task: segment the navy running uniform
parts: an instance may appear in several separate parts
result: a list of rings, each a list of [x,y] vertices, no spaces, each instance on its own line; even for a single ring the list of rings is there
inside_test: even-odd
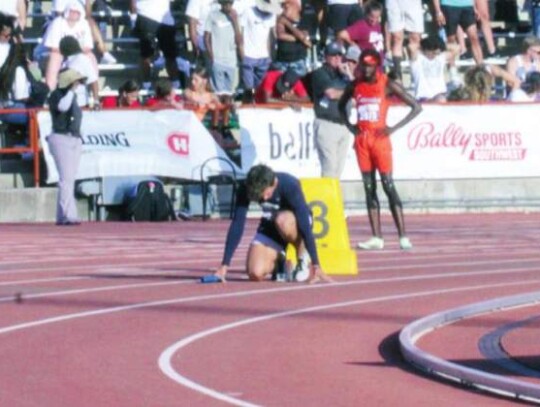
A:
[[[278,180],[277,186],[272,196],[268,201],[259,201],[263,214],[256,232],[266,236],[285,248],[287,243],[282,238],[274,223],[275,217],[279,211],[288,210],[294,213],[300,234],[304,242],[306,249],[310,256],[313,265],[319,265],[319,261],[314,238],[311,227],[310,216],[310,211],[305,199],[298,179],[288,174],[279,172],[275,174]],[[236,197],[236,204],[234,216],[228,231],[222,263],[228,266],[237,247],[242,237],[249,206],[246,184],[242,184],[238,189]]]

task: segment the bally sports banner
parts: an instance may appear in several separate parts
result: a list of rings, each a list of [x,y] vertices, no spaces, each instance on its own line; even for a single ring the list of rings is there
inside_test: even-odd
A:
[[[225,153],[216,143],[197,117],[190,111],[165,110],[156,112],[127,110],[86,111],[83,113],[82,132],[83,149],[77,179],[86,179],[109,176],[150,175],[192,180],[199,180],[201,164],[211,157],[227,157]],[[38,120],[41,142],[47,167],[47,183],[58,182],[58,175],[54,161],[49,151],[46,138],[51,132],[51,115],[46,111],[38,113]],[[230,167],[219,160],[214,160],[208,164],[208,171],[213,174],[217,171],[230,172]],[[236,170],[241,174],[241,169],[235,166]]]
[[[540,121],[538,117],[540,104],[487,104],[483,105],[424,105],[422,113],[412,122],[392,135],[394,162],[394,175],[396,179],[443,179],[529,177],[540,176]],[[242,128],[242,162],[244,169],[256,163],[265,163],[278,170],[289,171],[300,177],[320,177],[320,167],[314,145],[313,110],[303,109],[299,112],[291,110],[251,109],[240,110],[240,121]],[[351,139],[351,149],[345,158],[346,164],[342,179],[347,181],[360,179]],[[395,123],[408,112],[408,108],[394,105],[389,112],[388,124]]]

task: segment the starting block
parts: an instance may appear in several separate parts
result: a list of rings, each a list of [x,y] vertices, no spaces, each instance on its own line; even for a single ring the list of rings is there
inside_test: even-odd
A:
[[[306,200],[312,212],[313,220],[313,232],[316,242],[320,262],[323,269],[328,275],[358,275],[358,269],[356,252],[350,248],[350,240],[343,207],[343,200],[339,180],[331,178],[309,178],[300,180]],[[294,262],[296,261],[295,247],[288,244],[286,258]]]

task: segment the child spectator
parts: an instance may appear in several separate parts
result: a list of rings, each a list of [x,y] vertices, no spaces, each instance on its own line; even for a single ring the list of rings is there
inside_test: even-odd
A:
[[[212,114],[211,124],[212,129],[219,129],[219,110],[225,107],[220,102],[219,97],[214,93],[210,91],[209,84],[209,79],[206,67],[200,66],[195,68],[191,75],[189,87],[184,92],[186,107],[191,108],[200,120],[203,121],[207,113],[211,110]]]
[[[184,94],[186,107],[191,108],[200,120],[204,121],[208,113],[211,114],[209,130],[211,134],[219,145],[225,149],[238,148],[238,145],[230,129],[230,123],[226,122],[220,123],[221,113],[232,108],[231,106],[223,105],[217,95],[210,91],[209,87],[208,74],[204,66],[198,66],[192,73],[189,87]],[[230,120],[230,114],[223,114],[223,120]]]
[[[100,107],[98,73],[87,54],[84,54],[76,38],[72,36],[67,36],[61,39],[59,47],[60,52],[64,59],[62,64],[62,68],[68,68],[76,71],[86,78],[85,85],[76,87],[77,101],[80,107],[87,107],[96,108]],[[91,90],[91,97],[88,93],[88,86]]]
[[[102,100],[102,104],[101,102],[103,108],[113,108],[117,107],[130,108],[140,108],[141,104],[139,100],[139,93],[140,89],[139,85],[136,81],[132,80],[128,80],[121,85],[118,91],[118,97],[112,96],[105,96]]]
[[[243,60],[243,42],[240,30],[236,11],[232,8],[233,0],[219,0],[220,9],[212,11],[209,15],[205,23],[205,36],[204,36],[206,47],[209,53],[209,57],[212,62],[212,72],[211,81],[213,90],[219,97],[222,104],[226,106],[232,106],[235,83],[235,79],[237,75],[237,55]],[[223,110],[223,124],[227,126],[230,121],[230,109]],[[231,129],[224,128],[223,132],[229,134]]]
[[[409,51],[411,66],[411,72],[414,89],[414,95],[417,101],[431,101],[442,102],[446,101],[447,88],[446,81],[446,70],[449,65],[453,64],[459,52],[459,46],[456,44],[448,44],[448,50],[444,50],[445,45],[438,36],[433,35],[425,38],[420,41],[420,50],[417,43],[409,43],[408,47]]]
[[[148,99],[146,104],[150,109],[154,111],[158,110],[173,109],[180,110],[184,108],[183,103],[180,97],[176,95],[173,85],[171,80],[167,78],[160,78],[154,83],[154,87],[155,97]]]

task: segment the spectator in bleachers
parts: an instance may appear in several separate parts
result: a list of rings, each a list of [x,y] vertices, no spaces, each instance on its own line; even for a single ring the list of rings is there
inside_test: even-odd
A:
[[[495,58],[499,57],[495,43],[491,26],[491,20],[489,3],[494,0],[475,0],[475,11],[478,19],[485,43],[487,52],[487,58]]]
[[[93,5],[103,3],[103,0],[77,0],[83,8],[83,18],[85,18],[89,24],[97,55],[101,63],[106,64],[112,64],[116,63],[116,59],[108,52],[101,32],[95,20],[92,15]],[[55,16],[58,16],[62,14],[66,7],[72,0],[52,0],[52,11]]]
[[[146,105],[152,110],[158,110],[173,109],[180,110],[184,108],[184,104],[181,97],[177,95],[171,79],[161,77],[154,84],[154,97],[147,99]]]
[[[447,43],[458,43],[456,34],[458,26],[466,33],[470,43],[472,55],[477,64],[483,63],[483,54],[479,39],[476,23],[476,17],[474,5],[474,0],[433,0],[434,11],[436,12],[435,18],[439,27],[444,27],[447,39]]]
[[[256,0],[255,5],[247,9],[242,15],[240,24],[243,30],[244,50],[244,58],[241,66],[242,80],[244,88],[244,102],[249,103],[254,102],[254,91],[261,83],[271,63],[272,33],[275,27],[276,21],[276,15],[281,14],[281,5],[279,1],[273,0]]]
[[[139,99],[139,95],[140,89],[139,85],[136,81],[132,80],[128,80],[119,87],[118,92],[118,97],[112,96],[106,96],[102,98],[101,106],[104,108],[112,108],[116,107],[131,108],[140,108],[141,104]]]
[[[219,110],[223,108],[220,101],[219,97],[213,92],[210,89],[208,72],[204,66],[198,66],[192,71],[189,86],[184,93],[186,107],[191,108],[202,122],[209,111],[212,111],[211,128],[214,129],[219,129]]]
[[[522,41],[521,53],[513,56],[508,59],[506,68],[509,73],[517,78],[520,82],[524,82],[528,73],[540,71],[540,38],[533,36],[528,36]]]
[[[211,10],[213,10],[215,5],[214,0],[188,0],[185,14],[188,18],[189,26],[189,36],[192,44],[195,61],[199,64],[204,64],[207,69],[211,69],[211,64],[209,60],[208,55],[204,41],[204,28],[206,19]]]
[[[357,0],[327,0],[326,23],[328,31],[327,36],[327,40],[331,40],[335,39],[336,34],[341,31],[352,25],[364,17],[364,12],[361,6],[362,2]]]
[[[67,4],[63,14],[55,18],[49,25],[44,35],[43,42],[41,46],[36,47],[35,53],[36,57],[35,59],[43,64],[48,54],[48,60],[46,64],[46,82],[50,89],[56,88],[58,73],[63,60],[59,47],[61,39],[66,36],[74,36],[78,41],[82,51],[87,55],[95,69],[98,70],[96,58],[92,52],[93,47],[93,43],[90,26],[84,17],[84,7],[76,0],[72,0]]]
[[[230,115],[227,111],[231,110],[233,106],[222,104],[218,96],[210,90],[209,81],[209,76],[205,67],[201,65],[195,68],[192,72],[189,86],[184,93],[186,108],[192,109],[201,122],[207,126],[211,134],[219,145],[226,149],[234,148],[238,148],[238,144],[230,129]],[[210,114],[210,124],[205,123],[208,114]]]
[[[387,20],[388,30],[390,34],[390,49],[392,57],[393,67],[394,74],[398,80],[402,81],[402,74],[401,65],[404,53],[403,45],[405,32],[407,32],[409,44],[414,47],[419,48],[421,37],[424,31],[424,17],[423,13],[422,0],[386,0],[385,5]]]
[[[540,38],[540,0],[530,0],[529,3],[529,7],[528,7],[531,18],[531,22],[532,34],[539,38]]]
[[[374,49],[380,53],[382,58],[384,57],[384,41],[381,26],[381,19],[383,7],[377,0],[369,0],[364,7],[365,17],[336,34],[338,39],[348,45],[356,44],[362,51],[366,49]]]
[[[456,44],[448,44],[446,51],[445,44],[438,36],[432,35],[421,40],[420,44],[409,43],[408,48],[409,49],[411,74],[414,88],[414,95],[416,100],[421,102],[428,101],[444,102],[448,91],[446,81],[446,72],[449,65],[453,65],[459,53],[459,46]]]
[[[26,108],[30,95],[30,88],[31,84],[29,78],[30,73],[27,58],[22,44],[18,43],[13,43],[10,48],[6,59],[0,70],[0,108],[17,109]],[[28,122],[28,117],[27,113],[21,112],[15,113],[6,113],[0,115],[2,121],[11,125],[26,126]]]
[[[62,64],[62,68],[70,68],[82,74],[86,79],[85,86],[78,86],[76,90],[77,94],[77,102],[80,107],[100,108],[99,89],[99,74],[89,57],[83,52],[76,38],[71,36],[66,36],[60,41],[59,48],[60,52],[64,59]],[[88,93],[88,87],[91,91],[91,94]]]
[[[0,3],[0,14],[3,14],[14,19],[14,28],[13,33],[14,39],[18,42],[22,42],[23,38],[23,32],[26,27],[27,9],[25,0],[2,0]]]
[[[315,145],[321,165],[321,176],[340,179],[343,171],[347,152],[351,145],[352,135],[340,115],[338,108],[338,102],[347,84],[351,82],[353,78],[343,74],[349,69],[343,59],[343,49],[339,43],[333,42],[325,47],[325,61],[323,65],[314,71],[312,77],[313,103],[316,120],[314,121]],[[349,48],[348,58],[358,61],[360,54],[353,55],[355,45]]]
[[[235,84],[238,72],[238,59],[243,60],[244,55],[243,48],[243,40],[236,11],[233,8],[233,0],[219,0],[220,9],[212,11],[208,16],[205,23],[205,44],[208,51],[210,60],[212,63],[211,83],[213,91],[218,95],[221,103],[225,106],[232,106]],[[231,109],[226,109],[222,111],[224,125],[229,125]],[[229,133],[230,129],[224,128],[223,133]]]
[[[170,0],[131,0],[130,10],[132,14],[136,15],[134,33],[139,39],[143,86],[144,89],[149,89],[151,85],[151,67],[152,59],[156,53],[156,40],[165,60],[165,68],[174,88],[176,89],[180,88],[180,74],[176,60],[178,53],[175,36],[176,32],[175,23],[174,19],[170,10]]]
[[[509,95],[508,100],[512,102],[540,102],[540,72],[530,72],[527,76],[524,82],[522,82],[520,87],[513,89]]]
[[[300,76],[304,76],[307,72],[306,59],[307,55],[307,51],[312,45],[308,31],[301,24],[301,7],[298,1],[294,0],[286,0],[283,4],[283,11],[276,20],[276,33],[277,41],[276,54],[271,68],[284,71],[290,68],[294,69]]]
[[[14,23],[13,19],[7,16],[0,14],[0,68],[3,66],[8,56],[11,47],[13,43],[13,35]]]
[[[82,149],[81,131],[82,111],[77,102],[76,88],[85,82],[85,78],[75,70],[67,69],[60,72],[58,79],[58,86],[51,94],[49,98],[49,106],[52,122],[52,134],[46,138],[57,169],[59,178],[58,185],[58,195],[56,215],[56,224],[62,226],[77,225],[81,223],[78,217],[76,202],[74,194],[75,190],[75,179],[80,160]]]
[[[264,78],[262,83],[256,91],[255,96],[256,103],[270,103],[288,105],[309,102],[309,97],[301,77],[295,69],[289,68],[284,72],[277,70],[269,70]]]
[[[493,100],[493,94],[495,78],[500,78],[506,82],[511,87],[515,87],[519,82],[510,74],[504,69],[496,65],[477,65],[468,69],[465,73],[463,86],[451,92],[448,96],[448,101],[468,101],[478,103],[485,103]]]
[[[347,50],[344,56],[344,63],[341,67],[341,70],[346,79],[350,81],[354,80],[357,67],[358,67],[359,59],[361,52],[360,48],[356,45],[350,45]]]

